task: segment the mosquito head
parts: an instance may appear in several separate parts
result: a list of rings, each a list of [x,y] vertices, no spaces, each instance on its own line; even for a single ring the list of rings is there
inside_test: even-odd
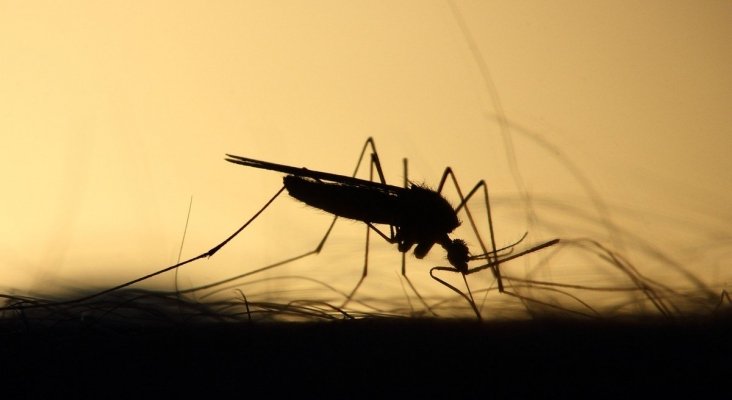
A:
[[[463,273],[467,272],[468,268],[467,264],[470,257],[468,248],[466,244],[463,240],[459,239],[449,240],[443,242],[442,245],[447,252],[447,258],[451,265],[455,267],[459,271]]]

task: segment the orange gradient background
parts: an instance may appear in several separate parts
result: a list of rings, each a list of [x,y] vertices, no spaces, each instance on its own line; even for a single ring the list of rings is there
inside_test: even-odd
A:
[[[176,263],[191,195],[193,202],[182,258],[206,252],[240,226],[281,186],[281,174],[224,163],[225,153],[349,175],[366,137],[374,136],[389,182],[402,183],[401,157],[410,159],[410,179],[435,186],[445,166],[452,166],[466,189],[482,178],[490,184],[499,247],[513,242],[528,230],[530,244],[553,238],[591,237],[626,255],[636,266],[665,284],[684,286],[684,278],[651,254],[655,252],[699,278],[713,294],[730,289],[732,250],[732,112],[732,3],[711,1],[580,2],[455,1],[477,46],[474,54],[447,1],[360,2],[312,1],[0,2],[0,172],[4,189],[0,205],[0,292],[44,296],[113,286]],[[324,233],[330,218],[284,197],[215,257],[185,267],[178,272],[178,285],[188,287],[222,279],[313,249]],[[262,276],[307,276],[351,289],[361,271],[364,226],[346,221],[339,223],[323,253],[302,265],[289,265]],[[373,235],[372,266],[363,293],[400,297],[399,254]],[[441,249],[435,248],[427,261],[409,260],[410,274],[425,293],[451,294],[428,278],[427,268],[444,262]],[[551,265],[563,282],[612,279],[588,273],[584,262]],[[261,292],[284,297],[285,281],[267,281]],[[147,281],[143,287],[172,288],[173,273]],[[475,55],[483,59],[491,78],[486,84]],[[453,191],[445,194],[456,204]]]

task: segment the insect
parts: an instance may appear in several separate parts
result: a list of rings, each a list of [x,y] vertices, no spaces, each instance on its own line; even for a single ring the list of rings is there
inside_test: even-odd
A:
[[[368,138],[363,147],[353,176],[347,176],[284,165],[227,154],[226,160],[239,165],[285,173],[282,186],[294,198],[312,207],[334,214],[333,221],[317,248],[308,254],[319,253],[338,217],[364,222],[367,227],[366,254],[362,276],[347,298],[346,304],[359,288],[367,274],[369,233],[373,231],[391,244],[395,244],[402,255],[402,275],[406,278],[404,254],[412,249],[416,258],[423,259],[436,244],[444,248],[450,267],[434,267],[431,272],[433,278],[460,294],[469,302],[478,316],[481,316],[468,290],[468,296],[443,280],[434,276],[433,272],[438,270],[462,273],[467,288],[466,275],[488,268],[492,269],[497,279],[499,291],[504,291],[498,268],[500,263],[554,244],[559,240],[551,241],[517,254],[511,254],[499,259],[499,253],[514,246],[517,242],[503,249],[496,250],[490,214],[487,188],[484,180],[480,182],[464,197],[454,174],[449,167],[445,169],[437,190],[410,182],[407,178],[407,161],[404,159],[405,175],[405,187],[387,185],[373,138]],[[488,212],[492,251],[486,248],[467,205],[468,200],[482,187]],[[449,237],[460,224],[458,212],[464,209],[484,251],[477,255],[471,255],[465,240]],[[453,208],[441,193],[448,178],[452,179],[460,198],[459,206]],[[370,180],[355,178],[366,153],[370,147]],[[487,263],[469,270],[468,263],[474,260],[483,260]],[[388,225],[388,232],[379,229],[376,225]],[[380,181],[373,181],[374,169]]]
[[[447,259],[459,272],[467,272],[467,264],[469,257],[467,245],[460,239],[450,239],[449,234],[460,225],[457,215],[446,199],[438,193],[424,186],[413,184],[406,188],[356,178],[256,160],[227,154],[227,161],[241,165],[287,173],[283,180],[284,186],[290,195],[308,205],[328,212],[336,216],[362,221],[390,243],[398,245],[399,252],[407,252],[415,245],[414,255],[421,260],[435,244],[440,244],[447,252]],[[386,224],[390,226],[390,235],[384,233],[373,224]],[[380,176],[383,176],[377,157],[374,152],[375,165]]]

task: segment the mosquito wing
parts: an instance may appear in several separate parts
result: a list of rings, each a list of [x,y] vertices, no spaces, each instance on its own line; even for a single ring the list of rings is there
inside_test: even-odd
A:
[[[300,177],[306,177],[315,179],[321,181],[328,181],[353,186],[367,187],[395,193],[400,193],[405,189],[400,187],[377,182],[370,181],[353,177],[325,172],[312,170],[302,167],[296,167],[264,161],[252,159],[234,155],[226,154],[226,161],[244,166],[281,172]]]
[[[402,226],[405,222],[405,213],[410,207],[409,196],[414,190],[372,181],[336,174],[268,162],[227,154],[226,161],[245,166],[276,171],[288,174],[284,179],[284,184],[291,196],[311,206],[328,212],[341,217],[372,223],[381,223],[396,226]]]

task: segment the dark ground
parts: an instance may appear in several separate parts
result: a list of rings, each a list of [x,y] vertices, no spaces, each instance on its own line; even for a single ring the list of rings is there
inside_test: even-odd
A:
[[[669,320],[652,318],[621,321],[578,321],[547,319],[518,322],[484,322],[426,319],[372,319],[308,323],[253,323],[150,326],[138,324],[101,329],[93,323],[30,327],[17,320],[4,320],[0,326],[0,359],[6,398],[87,397],[126,397],[150,395],[168,398],[205,393],[207,398],[230,396],[245,398],[297,393],[299,398],[408,397],[449,398],[540,397],[562,398],[567,393],[606,398],[691,394],[720,400],[732,396],[732,376],[730,372],[732,320],[728,314],[714,317]]]

